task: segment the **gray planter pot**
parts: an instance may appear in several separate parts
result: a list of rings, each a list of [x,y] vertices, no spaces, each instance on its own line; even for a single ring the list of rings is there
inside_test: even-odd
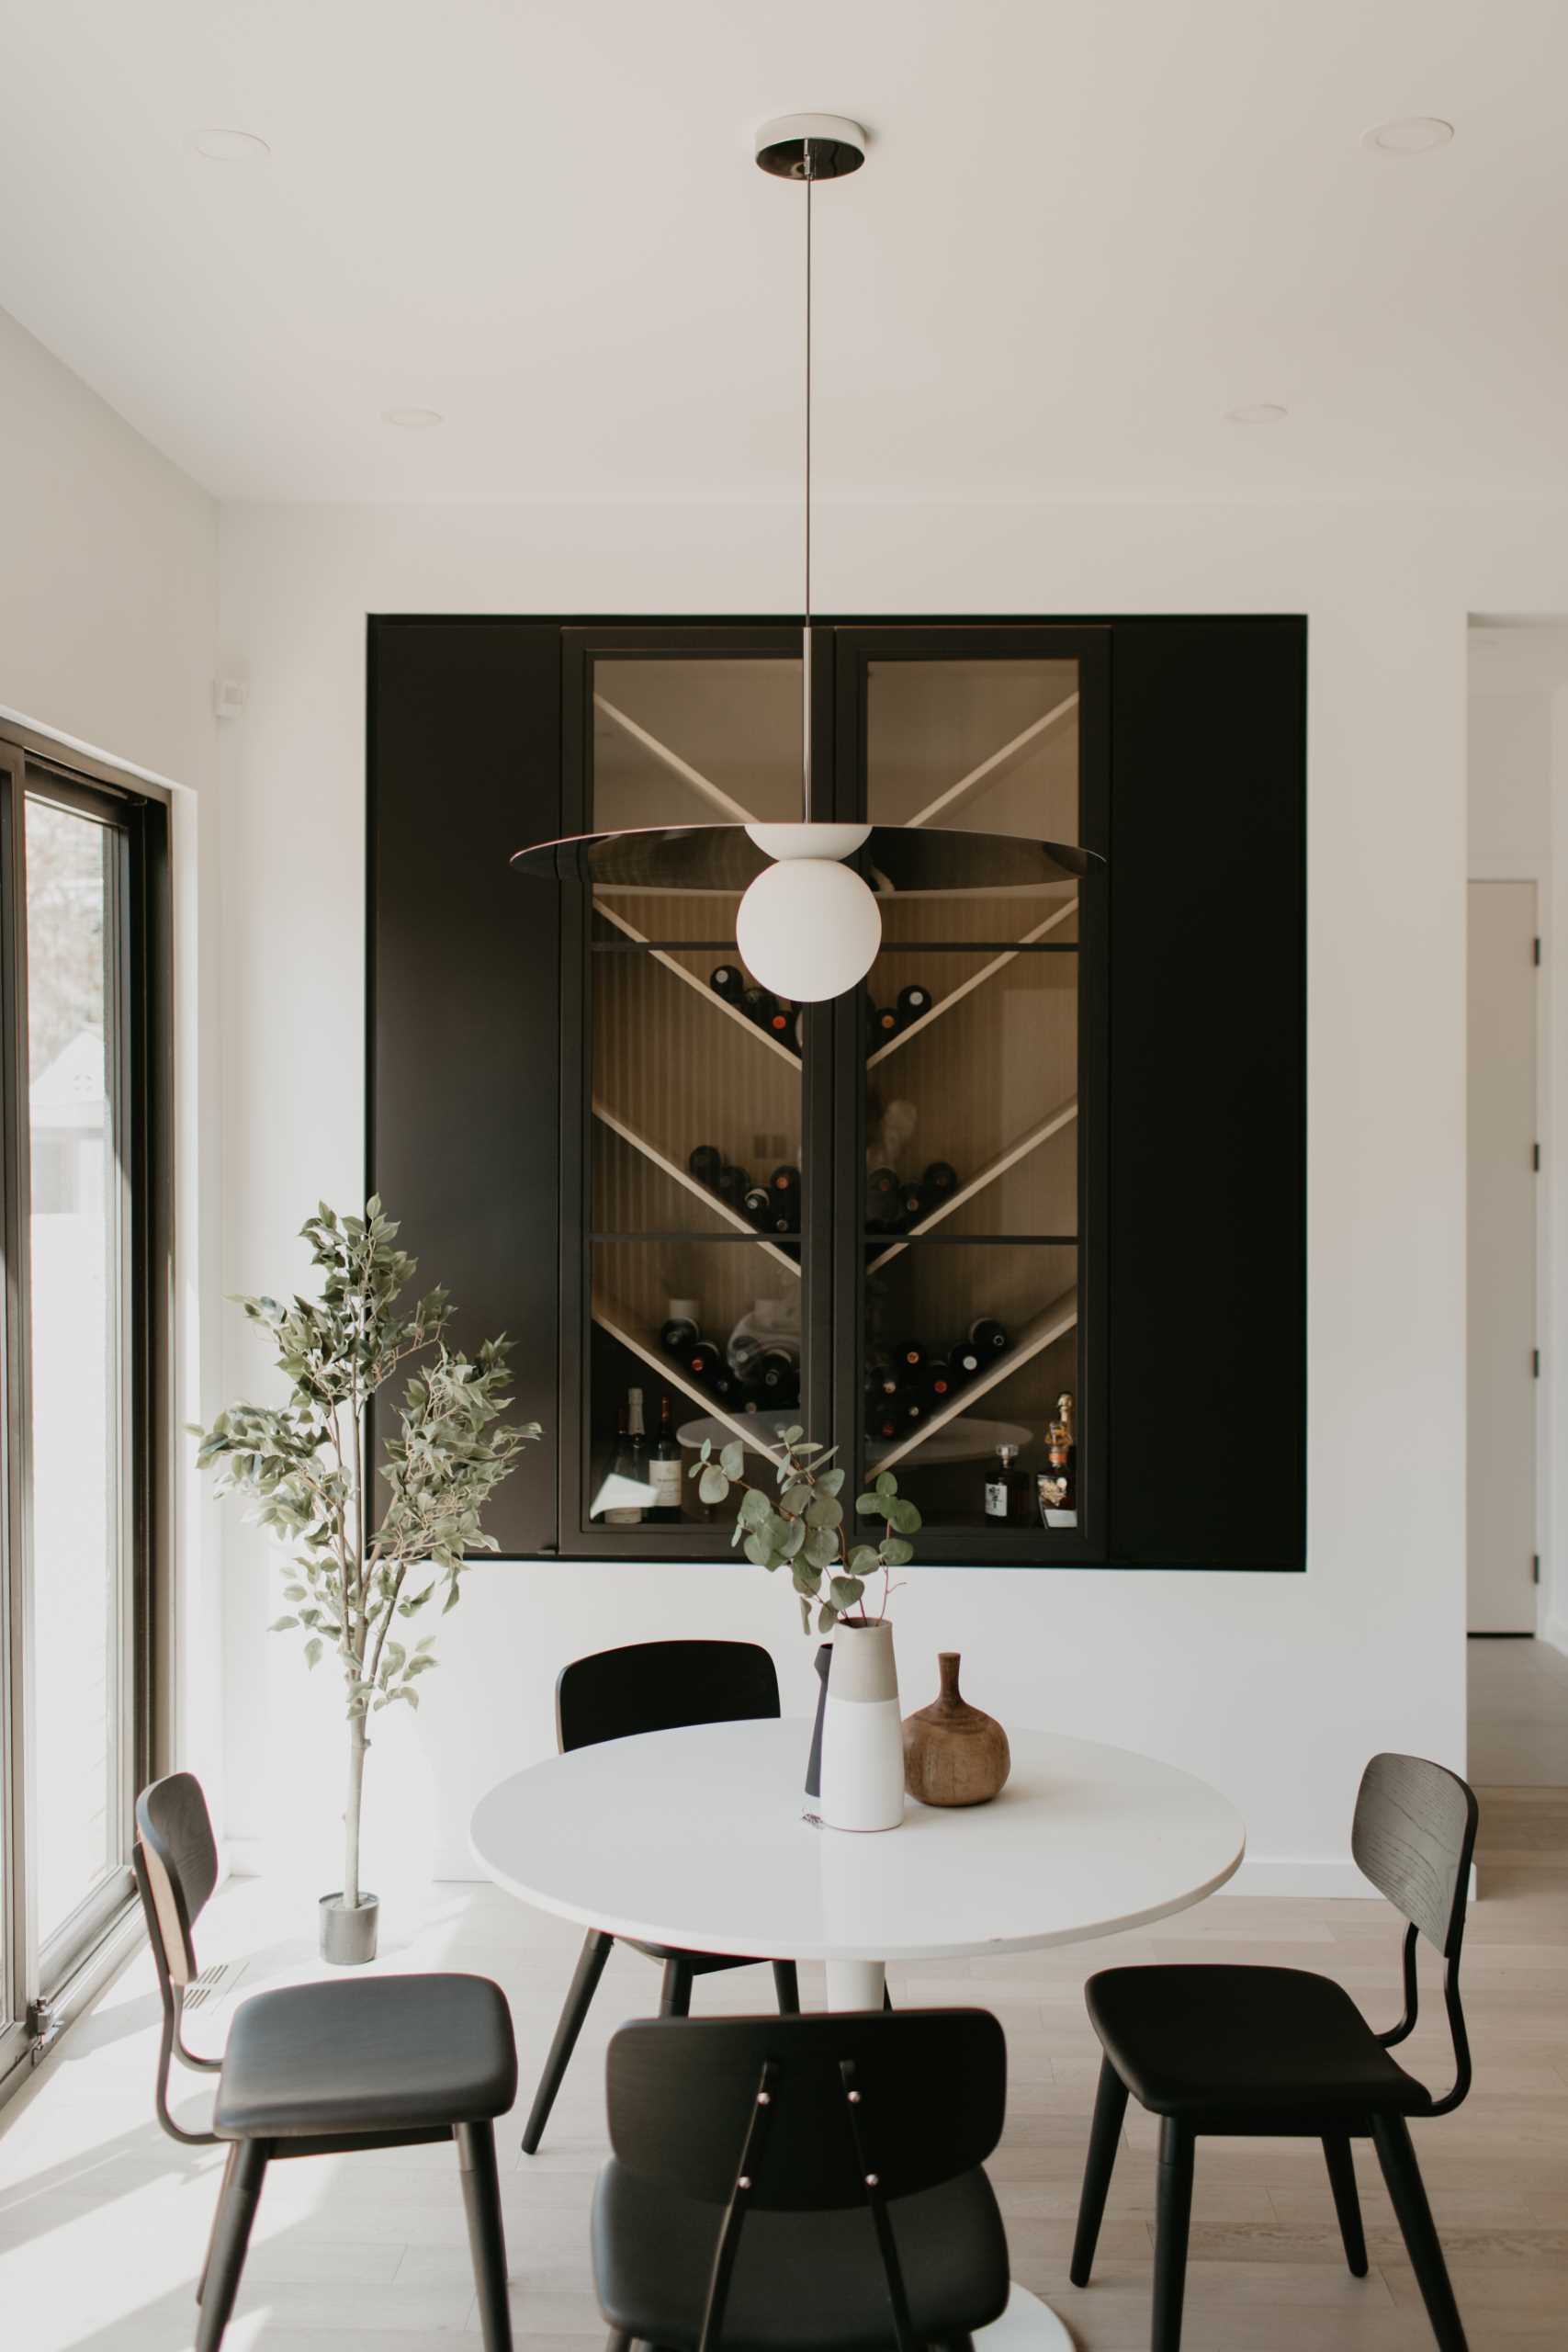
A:
[[[321,1897],[319,1907],[320,1955],[324,1962],[335,1965],[359,1965],[374,1961],[377,1951],[379,1902],[375,1894],[363,1894],[357,1908],[345,1906],[340,1892]]]

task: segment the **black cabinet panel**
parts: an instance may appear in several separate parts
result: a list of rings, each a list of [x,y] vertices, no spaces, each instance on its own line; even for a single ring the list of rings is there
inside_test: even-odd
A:
[[[367,1170],[428,1283],[444,1283],[457,1301],[454,1338],[468,1348],[504,1329],[515,1341],[517,1415],[544,1422],[547,1443],[527,1453],[486,1516],[504,1553],[556,1548],[553,1442],[558,1417],[558,1158],[560,1009],[558,901],[547,889],[524,894],[506,861],[519,845],[559,832],[559,630],[553,623],[371,618],[369,652]]]
[[[1118,622],[1114,633],[1111,880],[1109,1197],[1110,1296],[1104,1345],[1110,1463],[1110,1553],[1113,1564],[1301,1569],[1305,1529],[1305,623],[1291,619]]]

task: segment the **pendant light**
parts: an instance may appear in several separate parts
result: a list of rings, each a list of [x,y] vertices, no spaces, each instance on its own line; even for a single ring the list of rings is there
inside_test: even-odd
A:
[[[811,820],[812,662],[811,600],[812,308],[812,195],[818,182],[848,176],[864,163],[865,132],[847,118],[806,113],[764,123],[756,137],[756,163],[771,175],[802,183],[805,189],[805,289],[804,605],[802,646],[802,822],[634,829],[571,837],[519,850],[510,862],[520,870],[558,879],[662,890],[741,890],[735,931],[739,956],[755,980],[773,994],[795,1002],[823,1001],[861,985],[876,959],[883,933],[879,898],[905,891],[1018,889],[1080,880],[1104,861],[1074,846],[1002,835]]]

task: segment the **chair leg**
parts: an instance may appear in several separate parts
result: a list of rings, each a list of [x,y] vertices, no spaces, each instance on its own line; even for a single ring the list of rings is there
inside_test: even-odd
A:
[[[233,2307],[267,2161],[268,2146],[263,2142],[237,2142],[226,2173],[202,2287],[196,2340],[197,2352],[218,2352]]]
[[[681,1955],[672,1955],[665,1962],[659,2014],[662,2017],[689,2017],[693,1981],[693,1974],[689,1962]]]
[[[798,2016],[801,2012],[796,1964],[793,1962],[774,1961],[772,1965],[774,1981],[778,2011],[781,2016]]]
[[[1371,2121],[1372,2137],[1399,2224],[1440,2352],[1467,2352],[1466,2339],[1406,2123],[1402,2116],[1375,2116]]]
[[[522,2140],[523,2153],[536,2153],[614,1942],[613,1937],[601,1931],[589,1929],[533,2101]]]
[[[488,2120],[457,2124],[455,2128],[484,2352],[513,2352],[507,2289],[507,2267],[492,2122]]]
[[[634,2339],[627,2334],[622,2331],[613,2329],[609,2332],[605,2352],[633,2352]]]
[[[236,2169],[241,2143],[232,2142],[230,2146],[219,2196],[215,2203],[204,2259],[196,2290],[195,2299],[198,2306],[203,2301],[223,2206],[224,2197]]]
[[[1151,2337],[1152,2352],[1179,2352],[1193,2172],[1194,2140],[1190,2127],[1174,2118],[1162,2120],[1156,2198],[1156,2231],[1153,2321]]]
[[[1069,2274],[1073,2284],[1080,2288],[1088,2285],[1129,2095],[1108,2056],[1102,2058]]]
[[[1369,2267],[1350,2140],[1348,2134],[1324,2136],[1322,2143],[1348,2268],[1358,2278],[1367,2277]]]
[[[891,2013],[894,2006],[892,2002],[890,1992],[885,1980],[883,2002],[882,2006],[885,2013]]]

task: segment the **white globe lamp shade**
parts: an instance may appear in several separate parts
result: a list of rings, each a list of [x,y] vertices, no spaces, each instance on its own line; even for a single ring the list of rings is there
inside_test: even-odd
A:
[[[818,858],[794,858],[771,865],[749,886],[737,917],[737,944],[740,958],[761,986],[795,1002],[817,1002],[837,997],[863,981],[879,952],[882,926],[877,900],[860,876],[843,865]]]

